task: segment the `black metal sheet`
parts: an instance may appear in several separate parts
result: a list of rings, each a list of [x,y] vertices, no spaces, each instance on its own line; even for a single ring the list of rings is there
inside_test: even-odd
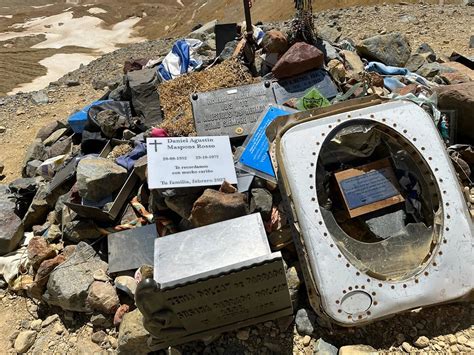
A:
[[[229,23],[227,24],[216,24],[214,29],[216,42],[216,57],[220,55],[224,48],[227,43],[233,41],[237,36],[237,23]]]
[[[153,265],[154,259],[154,241],[158,236],[155,224],[149,225],[128,230],[121,232],[113,233],[108,235],[108,253],[109,273],[113,273],[130,270],[134,270],[145,264]]]
[[[324,70],[316,70],[295,77],[281,80],[272,84],[277,104],[282,104],[292,98],[299,98],[309,89],[314,86],[320,91],[322,95],[329,99],[337,96],[338,90],[328,73]]]
[[[201,93],[192,94],[190,98],[192,104],[194,117],[197,134],[201,136],[223,135],[227,135],[232,138],[237,137],[242,137],[248,135],[259,117],[269,103],[275,103],[275,100],[272,89],[271,84],[269,81],[260,83]]]

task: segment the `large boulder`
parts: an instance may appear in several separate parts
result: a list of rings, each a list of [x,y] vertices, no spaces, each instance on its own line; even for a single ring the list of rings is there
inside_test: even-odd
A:
[[[77,185],[80,196],[86,199],[94,201],[99,201],[111,195],[122,187],[127,177],[127,170],[124,168],[107,159],[98,157],[87,157],[80,161],[77,167]]]
[[[279,79],[294,76],[305,72],[314,69],[322,68],[324,64],[324,54],[316,47],[303,42],[299,42],[291,46],[288,50],[278,61],[273,68],[272,71],[275,77]]]
[[[143,326],[143,317],[139,310],[135,309],[134,311],[125,314],[119,328],[118,342],[118,346],[117,350],[119,354],[134,354],[136,355],[147,354],[151,351],[147,345],[147,339],[149,338],[149,334]]]
[[[390,34],[378,35],[363,40],[356,46],[357,50],[360,55],[383,63],[392,66],[403,67],[409,59],[411,54],[411,50],[410,45],[406,37],[400,33],[396,32]]]
[[[90,285],[94,282],[93,274],[98,270],[107,271],[108,264],[102,261],[91,246],[84,242],[80,242],[77,246],[74,252],[61,266],[56,268],[50,275],[47,285],[47,290],[43,297],[48,304],[58,306],[65,310],[81,312],[89,312],[91,309],[86,302]]]
[[[248,205],[246,195],[242,193],[225,193],[210,189],[206,189],[202,195],[195,201],[191,213],[190,220],[195,227],[203,226],[242,216],[248,214]]]
[[[281,54],[285,53],[288,48],[288,43],[286,35],[280,31],[276,30],[271,30],[266,32],[262,40],[261,44],[264,49],[267,53],[276,53]]]
[[[457,120],[457,139],[454,143],[461,143],[472,144],[474,141],[474,81],[466,83],[453,85],[441,86],[437,87],[435,90],[438,96],[438,107],[442,110],[452,110],[455,112]]]
[[[24,230],[22,221],[15,213],[15,203],[10,191],[6,185],[0,185],[0,255],[6,254],[14,250],[18,245],[23,235]]]

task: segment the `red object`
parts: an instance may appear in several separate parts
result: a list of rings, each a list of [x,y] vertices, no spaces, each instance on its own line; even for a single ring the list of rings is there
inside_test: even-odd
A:
[[[123,317],[128,311],[129,313],[129,306],[126,304],[122,304],[117,310],[115,313],[113,323],[114,321],[114,326],[119,326],[123,319]]]
[[[166,130],[162,128],[152,128],[151,133],[151,137],[168,137],[168,135]]]

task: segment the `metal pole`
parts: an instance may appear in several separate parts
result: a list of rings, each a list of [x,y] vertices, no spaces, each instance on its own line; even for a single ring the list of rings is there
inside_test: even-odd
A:
[[[243,0],[244,5],[244,9],[246,25],[246,37],[247,41],[252,43],[253,41],[253,30],[251,18],[250,7],[250,0]]]

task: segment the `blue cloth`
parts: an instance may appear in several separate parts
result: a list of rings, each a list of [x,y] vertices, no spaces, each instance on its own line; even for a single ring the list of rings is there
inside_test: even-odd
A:
[[[375,72],[382,75],[388,75],[392,76],[395,75],[399,75],[403,76],[409,80],[413,82],[417,82],[421,84],[426,86],[430,86],[427,80],[421,76],[417,74],[412,72],[405,68],[396,67],[392,66],[388,66],[382,63],[378,62],[369,62],[365,69],[366,71],[371,72]],[[384,86],[391,90],[391,87],[395,88],[404,86],[403,84],[397,80],[399,84],[398,84],[393,81],[385,81],[386,78],[384,78]],[[403,86],[399,86],[400,83]]]
[[[181,75],[192,71],[198,68],[202,65],[202,61],[194,58],[195,52],[201,47],[202,43],[200,40],[194,39],[182,39],[175,42],[171,50],[164,59],[162,63],[159,65],[157,70],[162,79],[165,81],[171,80]]]
[[[135,148],[130,152],[124,155],[117,158],[116,161],[117,164],[125,168],[129,171],[133,169],[134,167],[135,161],[142,157],[142,156],[146,155],[146,147],[145,143],[139,142],[137,142]]]
[[[395,89],[405,87],[406,85],[401,82],[397,79],[392,77],[384,77],[384,86],[391,91],[394,91]]]
[[[98,100],[88,105],[81,109],[80,111],[76,112],[69,116],[68,121],[68,122],[72,129],[75,133],[82,133],[84,129],[86,123],[88,119],[88,110],[92,107],[96,105],[98,105],[105,102],[110,102],[114,100]]]

